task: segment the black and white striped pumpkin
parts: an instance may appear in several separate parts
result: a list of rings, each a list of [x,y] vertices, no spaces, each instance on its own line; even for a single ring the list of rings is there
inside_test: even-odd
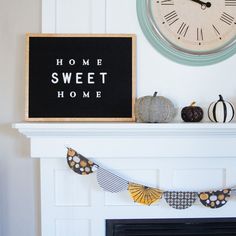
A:
[[[223,97],[220,94],[219,96],[219,100],[216,102],[211,103],[208,109],[208,116],[211,121],[214,122],[224,123],[232,121],[233,117],[234,119],[235,110],[233,104],[229,103],[231,102],[224,101]]]

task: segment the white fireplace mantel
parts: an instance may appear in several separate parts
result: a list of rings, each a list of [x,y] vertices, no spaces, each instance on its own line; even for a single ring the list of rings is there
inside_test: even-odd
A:
[[[236,141],[236,123],[221,124],[219,123],[177,123],[155,124],[131,123],[20,123],[12,125],[31,140],[31,157],[65,157],[65,147],[71,147],[78,148],[83,153],[90,157],[110,157],[135,156],[136,158],[145,156],[154,157],[184,157],[189,156],[189,154],[200,157],[210,156],[215,157],[219,157],[223,156],[232,157],[236,155],[232,149],[235,145]],[[166,140],[168,143],[168,148],[166,145]],[[52,148],[45,148],[50,146]]]
[[[30,138],[37,136],[62,136],[66,137],[77,136],[132,136],[177,136],[207,136],[205,137],[214,136],[236,136],[236,123],[160,123],[94,123],[29,123],[17,123],[12,126],[20,131],[19,132],[25,135]]]
[[[192,190],[197,191],[223,188],[236,185],[236,123],[223,124],[213,123],[179,123],[157,124],[121,123],[19,123],[12,126],[30,139],[30,157],[40,158],[41,192],[41,214],[42,236],[105,236],[105,219],[148,218],[174,218],[197,217],[236,217],[236,202],[235,198],[220,209],[212,210],[202,206],[198,201],[192,207],[185,210],[175,210],[168,206],[163,199],[159,204],[147,207],[141,206],[134,203],[126,191],[118,194],[108,193],[99,188],[96,181],[96,175],[81,176],[71,171],[66,162],[66,147],[72,147],[86,157],[94,160],[100,165],[113,170],[129,180],[167,190]]]

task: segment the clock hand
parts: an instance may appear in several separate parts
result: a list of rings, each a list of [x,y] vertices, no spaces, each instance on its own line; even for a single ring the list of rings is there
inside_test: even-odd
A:
[[[209,2],[204,2],[200,0],[190,0],[197,3],[198,3],[203,7],[211,8],[209,7],[211,7],[211,3]]]

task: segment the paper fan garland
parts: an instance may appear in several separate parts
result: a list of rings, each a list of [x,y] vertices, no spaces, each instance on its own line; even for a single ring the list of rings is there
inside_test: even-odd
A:
[[[199,198],[201,202],[204,206],[209,207],[214,209],[215,208],[219,208],[223,206],[227,203],[229,196],[230,198],[231,189],[222,189],[224,190],[211,191],[207,192],[203,192],[199,193]]]
[[[98,183],[102,189],[103,188],[106,191],[114,193],[117,193],[122,191],[127,190],[128,186],[128,181],[127,181],[124,179],[100,167],[99,167],[97,171],[97,179]]]
[[[138,184],[134,183],[129,183],[128,190],[133,200],[138,203],[146,205],[150,205],[161,200],[163,193],[164,192],[158,189],[154,188],[153,188]]]
[[[78,153],[72,148],[68,148],[67,153],[67,162],[69,166],[72,170],[78,174],[83,175],[88,175],[96,171],[97,173],[97,181],[100,187],[105,191],[113,193],[117,193],[126,190],[128,190],[129,193],[134,202],[145,205],[150,205],[161,200],[163,195],[165,199],[169,206],[176,209],[186,209],[192,206],[195,202],[198,197],[203,205],[209,208],[214,209],[219,208],[225,205],[231,196],[236,196],[236,187],[228,188],[221,190],[201,192],[200,193],[194,192],[170,191],[163,191],[157,188],[150,187],[136,183],[131,182],[115,174],[110,171],[105,169]]]
[[[78,174],[83,175],[87,175],[92,173],[97,170],[98,167],[99,166],[90,160],[86,158],[80,154],[79,154],[74,150],[70,148],[68,148],[67,155],[67,161],[69,166],[72,170]]]
[[[164,197],[166,201],[169,205],[170,206],[176,209],[185,209],[190,207],[193,205],[197,198],[197,192],[182,192],[172,191],[168,191],[164,193]]]

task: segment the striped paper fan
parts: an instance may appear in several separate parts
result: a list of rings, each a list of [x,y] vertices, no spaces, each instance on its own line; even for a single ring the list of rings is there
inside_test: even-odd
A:
[[[103,188],[106,191],[114,193],[117,193],[122,191],[127,190],[128,186],[128,181],[114,174],[107,170],[100,167],[99,167],[97,171],[97,179],[98,183],[102,189]]]

